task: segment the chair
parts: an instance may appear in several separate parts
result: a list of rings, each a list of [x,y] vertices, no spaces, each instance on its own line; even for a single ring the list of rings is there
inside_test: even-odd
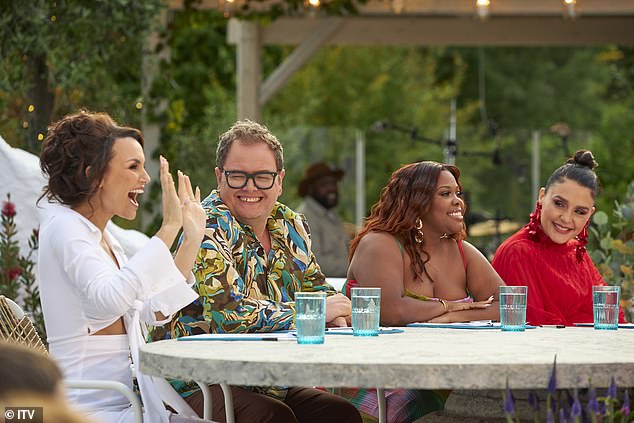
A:
[[[18,305],[12,300],[0,295],[0,339],[12,343],[24,345],[44,354],[48,354],[46,347],[30,319]],[[118,392],[127,398],[130,403],[134,413],[135,419],[135,423],[143,423],[143,416],[140,402],[136,394],[125,385],[119,382],[102,380],[64,380],[64,384],[67,388],[76,389],[94,389],[113,390]]]

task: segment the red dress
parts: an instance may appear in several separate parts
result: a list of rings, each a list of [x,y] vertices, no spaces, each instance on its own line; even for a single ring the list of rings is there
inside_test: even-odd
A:
[[[502,243],[495,253],[492,265],[507,285],[528,285],[527,323],[535,325],[550,324],[572,325],[576,323],[593,323],[592,285],[606,285],[602,277],[592,262],[588,254],[584,252],[582,261],[578,262],[575,251],[578,241],[572,240],[565,244],[554,243],[540,228],[534,240],[529,234],[528,228],[525,226]],[[619,322],[625,322],[623,311],[619,311]]]

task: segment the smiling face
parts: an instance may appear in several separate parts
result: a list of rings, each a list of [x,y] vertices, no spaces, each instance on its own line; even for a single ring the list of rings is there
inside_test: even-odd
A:
[[[460,188],[451,172],[443,169],[439,175],[428,213],[422,218],[423,224],[423,231],[426,235],[429,232],[440,234],[455,234],[460,232],[463,227],[465,205]]]
[[[257,235],[266,228],[266,223],[275,203],[282,192],[282,182],[284,175],[284,170],[278,170],[273,152],[265,142],[244,142],[238,139],[232,143],[226,158],[223,169],[216,167],[215,169],[220,197],[227,206],[232,214],[242,223],[251,225]],[[258,189],[254,184],[254,180],[249,178],[245,187],[238,189],[230,188],[223,171],[241,171],[249,173],[264,172],[278,172],[272,187],[267,190]]]
[[[582,231],[595,209],[591,190],[569,179],[564,179],[563,182],[552,184],[546,193],[545,188],[540,189],[539,201],[542,205],[540,222],[545,234],[554,242],[558,244],[564,244],[574,238]]]
[[[135,138],[128,137],[115,139],[112,148],[113,155],[108,165],[103,178],[99,184],[99,190],[89,201],[93,211],[92,215],[87,216],[91,221],[108,220],[115,215],[131,220],[135,218],[138,207],[137,196],[143,193],[145,185],[150,181],[150,177],[144,168],[145,159],[142,147]]]

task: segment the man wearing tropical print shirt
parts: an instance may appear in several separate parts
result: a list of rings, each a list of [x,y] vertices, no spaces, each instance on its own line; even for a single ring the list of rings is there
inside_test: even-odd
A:
[[[304,217],[277,201],[282,192],[282,182],[284,175],[282,147],[277,139],[266,127],[248,120],[237,122],[221,136],[217,148],[215,173],[219,186],[202,202],[207,214],[207,228],[194,268],[199,298],[177,314],[169,327],[156,329],[152,339],[173,338],[204,333],[268,332],[293,328],[294,293],[298,291],[322,291],[328,293],[326,319],[331,325],[346,325],[351,313],[350,301],[327,284],[311,250],[309,230]],[[234,387],[232,391],[236,421],[261,422],[361,422],[360,414],[351,403],[336,396],[311,388],[265,387]],[[176,386],[189,404],[202,416],[202,395],[192,383],[176,382]],[[212,385],[213,418],[224,416],[222,392],[217,385]]]

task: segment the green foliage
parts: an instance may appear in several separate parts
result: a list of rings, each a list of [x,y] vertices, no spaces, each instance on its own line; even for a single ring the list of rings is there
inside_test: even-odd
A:
[[[340,210],[350,221],[353,207],[354,142],[360,131],[366,137],[366,204],[373,205],[390,175],[399,165],[421,159],[443,160],[442,150],[435,145],[413,140],[409,134],[395,131],[373,132],[370,127],[378,120],[388,120],[427,138],[443,140],[448,125],[450,100],[457,99],[459,153],[500,151],[501,163],[493,163],[490,156],[458,155],[456,163],[461,169],[464,188],[469,194],[471,211],[486,216],[503,215],[523,222],[535,203],[530,191],[532,130],[541,131],[540,184],[564,159],[563,139],[549,130],[555,122],[565,122],[572,130],[566,139],[568,154],[579,148],[591,148],[600,163],[599,174],[604,188],[597,200],[597,209],[609,209],[634,177],[634,143],[631,137],[634,126],[634,49],[611,46],[600,48],[487,48],[329,47],[323,48],[264,108],[263,120],[282,141],[286,149],[287,171],[283,200],[294,207],[299,200],[294,192],[304,168],[316,160],[326,160],[348,170]],[[39,149],[34,137],[52,120],[81,107],[107,111],[122,123],[140,126],[141,115],[137,101],[162,128],[161,152],[169,159],[173,169],[184,169],[205,193],[216,184],[213,173],[216,139],[235,119],[235,47],[226,44],[226,12],[245,18],[268,22],[283,14],[306,14],[304,1],[284,0],[262,14],[259,0],[250,0],[242,10],[196,11],[199,0],[185,1],[185,9],[172,13],[156,53],[169,46],[170,56],[163,62],[148,99],[141,96],[142,58],[146,34],[165,5],[161,0],[74,1],[44,0],[6,0],[0,6],[0,134],[14,144],[22,144],[32,151]],[[266,46],[261,53],[265,77],[294,50],[290,47]],[[320,13],[348,15],[366,1],[338,0],[324,2]],[[145,200],[146,207],[158,207],[158,185]]]
[[[2,229],[0,233],[0,294],[17,302],[21,300],[23,309],[31,318],[41,338],[45,339],[44,321],[40,302],[39,289],[35,283],[36,278],[33,272],[35,258],[32,256],[38,248],[38,230],[34,230],[29,239],[29,251],[27,255],[22,255],[16,238],[17,230],[14,219],[17,212],[14,204],[11,200],[10,194],[7,194],[7,200],[3,202],[2,212],[0,218]]]
[[[226,18],[218,11],[198,11],[188,7],[174,14],[158,48],[170,47],[170,58],[160,63],[160,70],[151,90],[152,102],[161,106],[153,108],[154,120],[160,124],[162,130],[159,151],[153,153],[155,157],[160,153],[168,159],[172,170],[181,169],[189,175],[194,186],[200,186],[203,198],[215,184],[214,174],[216,139],[236,120],[235,85],[235,48],[226,43]],[[145,198],[144,209],[151,209],[160,203],[160,185],[154,180],[149,196]],[[160,216],[144,228],[148,232],[153,232],[160,224]]]
[[[7,0],[0,3],[0,123],[0,131],[6,139],[22,144],[32,151],[38,150],[37,134],[44,134],[50,121],[81,108],[106,111],[127,124],[139,124],[141,115],[135,105],[140,100],[141,60],[145,36],[161,6],[161,0],[96,0],[69,1],[51,0]]]
[[[549,131],[553,124],[564,121],[572,130],[566,139],[568,155],[580,148],[591,148],[596,151],[598,160],[602,164],[604,144],[608,144],[599,119],[608,102],[604,101],[603,95],[610,79],[610,70],[599,58],[603,50],[594,48],[490,48],[468,49],[463,48],[447,50],[461,56],[467,70],[459,90],[458,104],[468,101],[476,102],[480,113],[472,113],[469,120],[458,128],[458,140],[463,149],[486,150],[499,146],[501,163],[495,165],[489,160],[458,159],[457,163],[465,175],[471,175],[476,183],[464,188],[471,193],[471,209],[486,215],[495,215],[496,209],[503,215],[524,222],[536,199],[531,196],[531,176],[532,132],[540,131],[540,185],[565,159],[562,137]],[[600,168],[600,177],[609,179],[617,171],[605,166]],[[441,69],[447,69],[442,63],[449,61],[441,56]]]
[[[627,320],[632,322],[633,317],[631,312],[634,293],[634,180],[629,184],[626,202],[621,204],[616,200],[611,219],[604,211],[597,211],[593,217],[594,226],[590,227],[591,238],[588,247],[589,254],[599,270],[607,284],[621,286],[621,305],[625,312]]]
[[[456,58],[456,72],[449,79],[439,80],[436,51],[412,48],[344,47],[329,47],[321,50],[267,105],[264,111],[264,120],[280,138],[285,148],[287,174],[285,181],[284,201],[294,207],[299,201],[295,191],[305,168],[313,162],[324,160],[345,169],[347,174],[342,187],[340,211],[347,220],[353,220],[354,200],[353,182],[355,142],[361,131],[366,140],[366,203],[369,207],[377,200],[380,191],[393,171],[403,164],[423,159],[442,160],[442,149],[438,146],[413,140],[409,135],[393,131],[375,132],[371,129],[374,122],[386,120],[398,125],[416,127],[421,136],[440,139],[447,125],[451,98],[455,96],[462,73],[460,60]],[[465,108],[459,113],[469,113]]]

